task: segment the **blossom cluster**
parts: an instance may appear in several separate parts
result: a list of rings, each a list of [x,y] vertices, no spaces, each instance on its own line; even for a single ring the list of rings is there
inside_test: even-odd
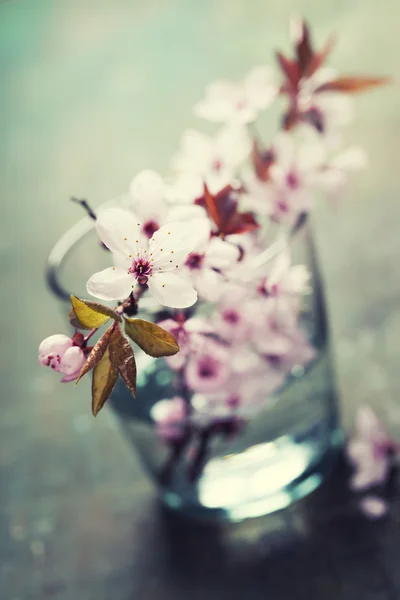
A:
[[[305,265],[292,263],[291,241],[322,193],[332,199],[341,194],[350,174],[367,164],[363,149],[343,143],[342,130],[353,114],[350,93],[383,83],[375,78],[342,78],[324,65],[330,49],[329,43],[320,53],[313,50],[307,26],[303,23],[293,28],[295,60],[278,53],[279,74],[266,64],[252,68],[241,82],[218,80],[207,87],[203,97],[194,105],[194,115],[216,124],[213,136],[193,129],[184,131],[167,177],[148,169],[136,174],[129,186],[128,199],[123,206],[99,209],[96,216],[96,229],[112,260],[112,265],[92,275],[87,283],[87,292],[96,299],[116,303],[115,314],[92,303],[92,310],[120,322],[126,306],[137,310],[142,294],[149,294],[159,306],[171,311],[156,324],[175,339],[181,351],[165,350],[166,361],[176,375],[177,395],[154,406],[152,415],[165,441],[183,436],[187,422],[201,424],[230,419],[247,420],[285,381],[294,369],[305,368],[317,354],[300,324],[304,295],[310,291],[310,274]],[[65,382],[88,370],[86,344],[92,332],[78,346],[59,335],[48,338],[40,346],[40,361],[63,374]],[[261,141],[254,127],[259,116],[282,99],[288,102],[278,131],[269,142]],[[114,323],[111,334],[93,354],[91,369],[104,357],[108,362],[108,345],[112,335],[120,336],[120,324]],[[127,379],[127,369],[117,363],[116,341],[110,348],[111,365],[105,364],[114,384],[114,370]],[[149,329],[128,324],[127,334],[141,346]],[[155,357],[164,355],[147,340],[145,345]],[[189,309],[197,302],[198,309],[195,315]]]

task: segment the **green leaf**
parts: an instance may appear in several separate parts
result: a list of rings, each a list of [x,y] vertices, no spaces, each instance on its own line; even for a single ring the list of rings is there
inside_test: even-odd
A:
[[[90,353],[86,362],[83,366],[76,381],[77,384],[80,379],[92,369],[96,367],[99,362],[100,362],[108,347],[113,333],[116,325],[115,322],[103,335],[98,341],[95,345]]]
[[[108,348],[106,348],[104,353],[100,360],[95,367],[93,372],[92,387],[92,412],[95,417],[103,406],[109,397],[113,389],[118,378],[118,372],[111,363]]]
[[[127,334],[144,352],[153,357],[171,356],[175,354],[179,351],[179,347],[174,336],[156,324],[140,319],[131,319],[125,318],[125,330]]]
[[[91,329],[100,327],[111,318],[118,322],[122,321],[121,317],[112,309],[106,306],[94,302],[83,300],[71,295],[71,301],[73,309],[78,320],[83,327]]]
[[[113,366],[121,376],[134,397],[136,396],[136,366],[134,354],[131,346],[128,340],[124,335],[119,324],[115,324],[114,330],[111,336],[109,347],[110,359]]]

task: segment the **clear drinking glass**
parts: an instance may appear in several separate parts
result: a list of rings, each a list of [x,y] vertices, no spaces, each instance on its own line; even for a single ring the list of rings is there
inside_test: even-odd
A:
[[[139,454],[144,467],[157,486],[163,502],[172,509],[189,516],[234,521],[268,514],[288,506],[316,489],[332,468],[342,437],[339,421],[323,289],[312,238],[308,225],[296,232],[292,245],[294,264],[301,262],[307,265],[312,274],[312,293],[306,297],[301,316],[301,326],[314,350],[314,357],[305,365],[294,364],[282,385],[271,394],[266,373],[265,390],[258,399],[256,412],[225,415],[217,414],[212,418],[197,418],[188,426],[178,422],[179,435],[169,434],[160,437],[160,428],[154,420],[154,407],[160,400],[177,397],[176,379],[164,359],[154,359],[135,349],[138,377],[135,401],[122,382],[118,382],[109,402],[120,420],[123,430]],[[49,285],[59,298],[68,300],[70,292],[85,298],[85,282],[92,273],[105,267],[106,258],[93,229],[93,222],[86,218],[81,221],[57,243],[50,255],[47,274]],[[141,303],[148,312],[146,319],[157,320],[156,308],[144,298]],[[189,390],[179,390],[179,394],[189,406],[192,400]],[[192,312],[207,312],[207,306],[201,305]],[[240,375],[246,380],[245,368]]]

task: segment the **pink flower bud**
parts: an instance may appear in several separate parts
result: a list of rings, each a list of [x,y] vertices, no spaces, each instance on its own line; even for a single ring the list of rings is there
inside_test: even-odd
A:
[[[57,334],[44,339],[39,347],[39,361],[42,366],[49,366],[54,370],[64,375],[62,382],[68,382],[76,379],[86,359],[84,354],[81,348],[73,345],[72,339],[62,334]]]

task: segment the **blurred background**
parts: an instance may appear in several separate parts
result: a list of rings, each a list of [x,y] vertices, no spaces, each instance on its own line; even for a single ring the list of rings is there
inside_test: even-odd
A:
[[[107,407],[95,421],[90,414],[89,381],[76,388],[58,385],[58,377],[39,367],[36,348],[44,336],[67,331],[62,307],[49,295],[44,282],[44,263],[53,244],[83,213],[68,200],[71,195],[87,198],[94,207],[125,192],[135,172],[151,167],[165,174],[183,128],[205,126],[193,117],[191,107],[201,97],[206,84],[215,78],[240,79],[253,65],[272,63],[274,49],[288,50],[288,18],[294,11],[308,18],[317,48],[333,31],[339,38],[330,63],[346,74],[391,75],[393,85],[357,97],[357,117],[346,133],[347,141],[364,146],[371,160],[366,172],[354,176],[340,209],[321,204],[314,215],[322,268],[326,283],[344,422],[348,425],[358,403],[371,403],[395,433],[400,434],[399,342],[400,222],[398,142],[400,131],[398,0],[202,0],[154,0],[146,3],[135,0],[3,0],[0,4],[0,193],[1,357],[0,476],[0,597],[9,600],[52,598],[63,600],[125,600],[257,598],[400,599],[400,580],[397,572],[400,510],[386,523],[378,526],[346,519],[329,494],[320,502],[318,527],[300,525],[301,541],[277,561],[263,524],[251,524],[220,534],[170,521],[159,511],[154,493]],[[265,123],[266,140],[273,130],[278,110]]]

